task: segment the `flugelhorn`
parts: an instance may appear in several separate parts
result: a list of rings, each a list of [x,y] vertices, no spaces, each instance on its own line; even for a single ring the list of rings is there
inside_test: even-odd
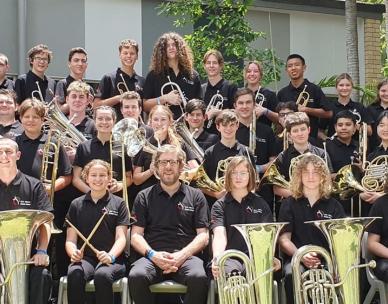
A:
[[[305,85],[303,90],[302,91],[299,95],[296,101],[296,104],[301,106],[306,107],[308,102],[309,102],[310,96],[310,94],[306,91],[307,85]]]
[[[181,100],[181,102],[179,105],[180,108],[182,113],[185,113],[184,108],[185,108],[187,103],[186,98],[183,92],[180,87],[177,83],[171,81],[170,76],[167,76],[167,77],[169,81],[164,84],[163,85],[161,88],[161,95],[165,95],[164,92],[164,91],[167,86],[171,86],[172,91],[177,91]],[[182,106],[183,103],[183,108]]]
[[[31,97],[34,99],[40,100],[41,102],[45,102],[39,83],[39,81],[34,82],[36,83],[37,89],[32,91],[31,93]]]
[[[118,82],[116,86],[117,90],[119,91],[120,95],[122,95],[126,92],[129,92],[130,91],[126,83],[122,73],[118,74],[120,75],[122,81]]]
[[[217,93],[213,95],[211,99],[210,100],[205,112],[207,115],[209,111],[212,110],[216,109],[217,110],[222,110],[223,106],[224,97],[219,93],[219,90],[217,90]],[[208,116],[208,121],[207,128],[209,129],[213,123],[214,119],[214,117],[210,118]]]
[[[294,287],[295,304],[322,303],[356,304],[360,303],[359,292],[359,269],[367,267],[375,268],[376,262],[372,261],[366,264],[360,264],[361,241],[364,230],[369,224],[377,218],[368,217],[360,218],[348,218],[305,222],[313,224],[322,231],[329,244],[330,253],[325,249],[319,246],[308,245],[299,248],[293,256],[291,263]],[[309,252],[314,252],[327,262],[327,270],[319,268],[311,269],[301,273],[300,266],[303,256]]]
[[[258,223],[256,224],[246,224],[232,225],[242,234],[248,249],[249,257],[243,252],[236,250],[227,250],[219,256],[215,258],[215,264],[219,266],[220,274],[217,280],[219,299],[219,304],[233,304],[238,303],[261,304],[270,304],[277,303],[273,301],[273,263],[276,241],[280,231],[286,223]],[[244,263],[246,271],[245,277],[240,274],[228,277],[224,267],[226,260],[230,258],[236,258],[240,260]]]

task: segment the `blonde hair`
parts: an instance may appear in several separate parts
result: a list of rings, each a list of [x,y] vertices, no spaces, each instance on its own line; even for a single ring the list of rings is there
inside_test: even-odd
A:
[[[88,96],[90,91],[90,86],[86,83],[82,81],[78,80],[71,82],[67,89],[67,93],[69,94],[73,91],[78,93],[82,93]]]
[[[111,167],[109,163],[103,160],[97,159],[95,159],[86,164],[81,173],[81,177],[86,183],[86,179],[89,174],[91,167],[99,165],[105,167],[107,171],[109,180],[111,177]]]
[[[324,160],[315,154],[307,153],[300,157],[295,166],[295,169],[293,170],[290,182],[290,188],[293,197],[297,199],[303,196],[304,194],[303,190],[304,188],[302,181],[302,171],[306,169],[308,164],[313,164],[314,168],[318,170],[320,175],[319,193],[320,197],[329,198],[331,193],[332,185],[331,177],[330,172]]]
[[[231,192],[233,189],[232,177],[232,173],[235,169],[235,168],[241,164],[245,164],[249,174],[249,181],[247,186],[247,190],[251,192],[254,188],[255,190],[256,181],[256,177],[255,170],[251,164],[251,162],[244,156],[236,156],[231,159],[231,160],[227,167],[225,175],[225,188],[227,192]]]

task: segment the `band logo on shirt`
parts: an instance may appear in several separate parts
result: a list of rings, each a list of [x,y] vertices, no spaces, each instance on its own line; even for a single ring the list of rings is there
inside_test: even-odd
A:
[[[111,210],[105,207],[102,209],[103,214],[104,213],[106,213],[106,215],[109,215],[118,216],[118,211],[114,210]]]
[[[326,219],[331,219],[334,217],[330,214],[327,214],[320,210],[318,210],[316,214],[318,220],[319,218],[319,220]]]
[[[194,212],[194,208],[190,206],[186,206],[182,204],[184,203],[180,202],[177,205],[178,210],[190,212]]]
[[[248,213],[257,214],[259,213],[262,214],[262,209],[258,208],[260,209],[255,209],[249,206],[246,208],[246,210]]]
[[[16,207],[23,206],[31,206],[31,201],[25,200],[21,200],[21,198],[17,196],[15,196],[12,200],[11,205],[12,203],[12,206],[16,208]]]
[[[194,81],[191,80],[186,78],[187,77],[183,77],[183,80],[187,83],[191,85],[194,85]]]

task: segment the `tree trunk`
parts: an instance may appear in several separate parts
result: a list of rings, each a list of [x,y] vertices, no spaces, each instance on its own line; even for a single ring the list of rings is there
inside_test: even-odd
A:
[[[358,44],[357,21],[357,5],[356,0],[345,0],[345,22],[346,40],[347,62],[347,71],[351,76],[355,85],[360,85],[359,72],[359,65]],[[357,102],[359,99],[358,91],[354,90],[353,98]]]

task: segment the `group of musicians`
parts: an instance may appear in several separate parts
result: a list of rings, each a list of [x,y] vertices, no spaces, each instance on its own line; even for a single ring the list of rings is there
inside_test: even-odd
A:
[[[69,303],[82,303],[93,300],[85,292],[85,283],[94,278],[96,303],[113,303],[112,282],[128,275],[130,294],[136,303],[156,303],[156,295],[150,292],[149,286],[167,279],[172,279],[188,287],[183,303],[206,303],[210,277],[218,278],[220,270],[216,262],[219,255],[227,249],[236,249],[248,254],[248,248],[243,238],[231,225],[277,221],[288,222],[278,239],[288,303],[294,303],[290,259],[299,247],[312,244],[328,248],[328,242],[318,230],[304,223],[308,221],[340,218],[353,215],[355,198],[362,201],[358,215],[383,216],[369,227],[369,250],[377,257],[376,276],[388,283],[388,209],[384,207],[387,201],[385,191],[365,191],[350,199],[332,193],[333,181],[342,167],[352,164],[362,168],[363,150],[367,161],[388,153],[388,79],[378,83],[376,101],[367,108],[351,99],[353,84],[351,77],[345,73],[337,77],[338,100],[329,102],[320,88],[303,77],[307,65],[299,53],[288,56],[285,67],[291,82],[276,94],[260,85],[264,70],[258,61],[249,61],[243,69],[245,85],[242,89],[222,77],[224,58],[218,50],[210,50],[204,55],[203,64],[208,78],[202,85],[198,73],[194,70],[192,51],[178,33],[164,33],[155,43],[149,72],[145,78],[137,74],[134,68],[139,52],[139,45],[132,39],[121,40],[118,49],[121,66],[114,71],[103,76],[96,92],[83,80],[87,66],[87,52],[79,47],[70,50],[68,59],[69,75],[57,83],[45,74],[53,56],[48,47],[40,43],[28,52],[30,70],[13,82],[6,77],[9,68],[7,56],[0,55],[0,209],[38,209],[53,212],[55,226],[65,231],[55,237],[55,246],[49,246],[51,227],[42,225],[32,258],[36,266],[30,268],[30,303],[48,303],[51,285],[48,256],[55,251],[57,277],[67,275]],[[142,149],[134,155],[129,152],[133,147],[125,146],[119,154],[112,145],[115,126],[125,119],[135,121],[145,140],[141,141]],[[75,145],[66,144],[68,134],[56,133],[47,109],[53,102],[67,118],[67,122],[86,138]],[[304,270],[321,266],[321,257],[312,251],[302,258]],[[245,273],[245,266],[237,259],[230,259],[225,268],[228,273]],[[278,173],[287,183],[272,182],[266,174],[275,165]],[[358,134],[363,128],[369,141],[364,150],[359,149]],[[185,140],[176,128],[179,121],[185,125],[189,140]],[[45,158],[50,160],[48,167],[48,183],[42,177]],[[187,180],[184,173],[194,171],[195,178]],[[131,251],[127,248],[129,225]],[[52,151],[51,142],[59,149]],[[266,181],[257,186],[262,176]],[[281,265],[275,260],[275,270]]]

